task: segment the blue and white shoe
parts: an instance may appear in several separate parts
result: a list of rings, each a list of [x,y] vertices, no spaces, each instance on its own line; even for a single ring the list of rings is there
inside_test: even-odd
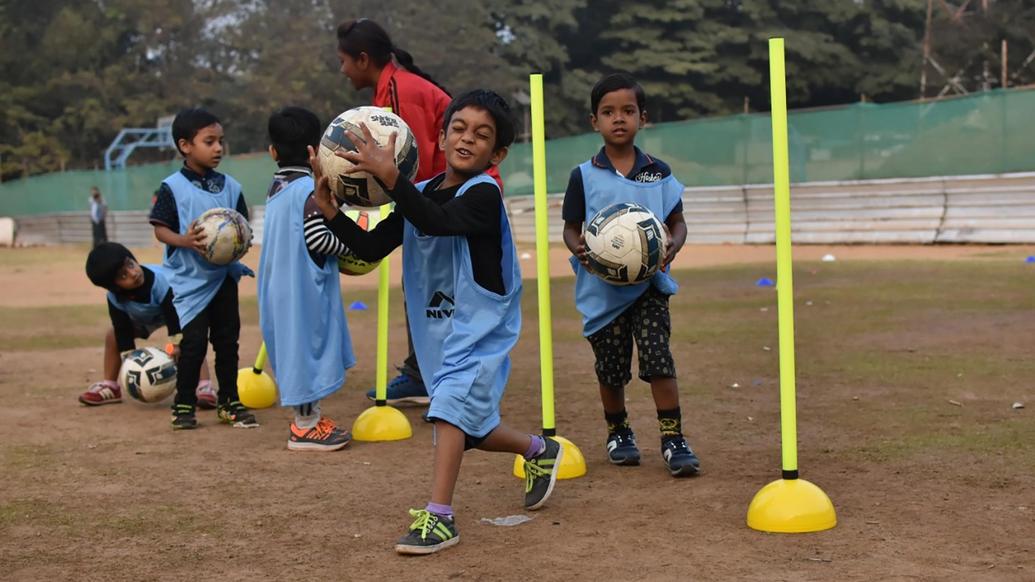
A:
[[[681,477],[697,475],[700,471],[700,461],[683,436],[664,439],[661,447],[662,455],[670,474],[676,477]]]
[[[613,464],[623,466],[635,466],[640,464],[640,452],[636,445],[634,433],[630,428],[623,428],[609,434],[606,443],[606,447],[609,461]]]
[[[389,382],[386,392],[386,402],[391,405],[402,404],[428,405],[430,400],[427,390],[423,382],[406,374],[400,374]],[[367,392],[367,397],[371,400],[376,400],[376,390],[372,389]]]

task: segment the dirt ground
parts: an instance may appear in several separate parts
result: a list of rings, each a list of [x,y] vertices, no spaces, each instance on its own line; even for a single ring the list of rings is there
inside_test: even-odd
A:
[[[510,475],[512,456],[468,452],[454,502],[462,541],[456,548],[423,559],[396,556],[391,546],[408,524],[406,509],[427,501],[432,432],[416,408],[403,409],[414,427],[414,439],[391,443],[355,443],[340,453],[298,453],[285,450],[289,412],[274,408],[257,412],[263,427],[248,431],[218,425],[212,412],[200,412],[200,430],[173,433],[166,408],[130,402],[93,409],[79,406],[74,397],[98,376],[106,318],[101,291],[91,288],[82,273],[85,247],[0,250],[0,398],[0,532],[0,580],[285,580],[469,579],[474,580],[1035,580],[1035,395],[1031,349],[1035,325],[1035,265],[1024,264],[1029,247],[798,247],[795,274],[800,469],[803,477],[821,486],[834,501],[840,523],[832,531],[803,535],[762,534],[745,527],[745,511],[755,491],[780,475],[776,303],[774,290],[754,286],[759,277],[775,277],[773,247],[688,247],[675,267],[683,290],[672,299],[673,336],[686,434],[704,462],[701,477],[675,481],[662,468],[650,392],[642,383],[629,386],[627,406],[645,458],[640,468],[610,466],[603,452],[604,429],[589,347],[581,336],[569,277],[553,279],[558,430],[580,447],[588,463],[587,477],[560,482],[547,507],[518,527],[481,524],[479,519],[521,514],[521,483]],[[524,293],[524,327],[503,407],[506,423],[533,431],[539,424],[539,370],[534,283]],[[373,380],[374,309],[347,312],[359,363],[340,392],[325,402],[325,413],[347,424],[369,405],[363,394]],[[254,357],[260,342],[253,284],[242,288],[242,365]],[[345,299],[374,305],[373,276],[344,280]],[[391,326],[392,362],[402,358],[406,343],[401,316]],[[550,257],[555,274],[564,274],[564,253],[556,248]],[[157,248],[139,251],[143,260],[158,260]],[[401,299],[395,290],[391,310],[401,314]],[[829,252],[839,259],[832,263],[817,260]]]

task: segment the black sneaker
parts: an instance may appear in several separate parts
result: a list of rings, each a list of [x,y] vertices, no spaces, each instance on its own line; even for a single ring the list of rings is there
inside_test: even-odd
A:
[[[560,466],[563,454],[563,449],[557,441],[548,437],[543,437],[545,441],[545,448],[543,452],[530,460],[524,461],[525,483],[525,492],[524,507],[528,510],[536,510],[542,507],[551,494],[555,484],[558,472],[556,468]]]
[[[409,509],[409,514],[416,519],[410,524],[408,534],[399,539],[395,547],[396,553],[411,555],[424,555],[434,553],[457,544],[459,540],[459,535],[453,519],[424,510]]]
[[[678,477],[691,476],[698,474],[700,470],[700,463],[698,458],[689,446],[684,436],[663,439],[661,449],[663,458],[671,475]]]
[[[217,414],[220,421],[236,428],[253,428],[259,426],[255,416],[245,407],[238,401],[233,401],[226,404],[219,405],[217,409]]]
[[[195,414],[195,407],[188,404],[178,404],[173,406],[173,415],[171,420],[173,430],[184,430],[197,428],[198,424]]]
[[[613,464],[623,466],[635,466],[640,464],[640,452],[636,445],[634,433],[630,428],[621,428],[609,434],[606,443],[607,452],[609,461]]]

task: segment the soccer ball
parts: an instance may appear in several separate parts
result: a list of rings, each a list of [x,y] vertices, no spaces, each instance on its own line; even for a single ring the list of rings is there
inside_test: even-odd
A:
[[[415,178],[419,164],[417,147],[411,130],[401,118],[394,114],[378,107],[365,106],[348,110],[333,120],[324,132],[319,149],[318,156],[323,174],[329,178],[331,190],[337,198],[353,206],[364,207],[375,207],[391,202],[378,181],[365,172],[354,172],[352,163],[336,155],[336,151],[356,151],[355,146],[346,132],[350,131],[360,139],[364,136],[359,123],[365,124],[380,147],[386,147],[391,133],[398,133],[395,148],[395,160],[401,176],[411,181]]]
[[[123,362],[119,373],[118,380],[120,387],[136,400],[149,403],[159,402],[169,397],[176,389],[176,365],[170,356],[163,351],[153,347],[148,347],[132,351]]]
[[[247,220],[238,211],[228,208],[214,208],[205,212],[197,219],[196,223],[204,231],[206,249],[203,256],[210,262],[217,265],[226,265],[245,256],[251,244],[252,234],[251,228]]]
[[[634,203],[617,203],[602,209],[590,220],[584,232],[589,259],[589,271],[613,285],[632,285],[648,280],[657,272],[665,256],[667,241],[667,234],[663,225],[649,209]]]
[[[358,276],[366,274],[377,268],[381,261],[370,262],[364,261],[351,254],[338,257],[339,270],[341,274],[352,276]],[[345,214],[355,222],[358,226],[364,230],[369,231],[369,214],[365,211],[347,211]]]

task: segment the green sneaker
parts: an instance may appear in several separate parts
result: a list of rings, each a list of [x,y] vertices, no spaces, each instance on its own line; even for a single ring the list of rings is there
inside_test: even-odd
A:
[[[217,414],[220,421],[236,428],[254,428],[259,426],[256,417],[245,407],[238,401],[233,401],[226,404],[219,405],[217,409]]]
[[[195,413],[195,407],[188,404],[178,404],[173,406],[173,415],[171,421],[173,430],[187,430],[196,428],[198,424]]]
[[[536,510],[542,507],[551,494],[557,477],[556,467],[559,467],[563,454],[563,449],[557,441],[548,437],[543,437],[545,441],[545,449],[541,454],[529,460],[524,461],[525,481],[525,494],[524,507],[528,510]]]
[[[395,549],[397,553],[409,555],[425,555],[437,552],[457,544],[460,538],[453,519],[423,510],[410,509],[409,514],[415,518],[413,522],[409,527],[409,532],[397,542]]]

